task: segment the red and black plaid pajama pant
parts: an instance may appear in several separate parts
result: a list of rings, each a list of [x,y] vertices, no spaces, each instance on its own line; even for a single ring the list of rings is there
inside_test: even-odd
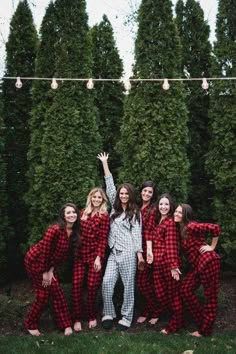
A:
[[[186,277],[181,287],[181,294],[184,302],[190,313],[194,319],[199,329],[199,333],[203,335],[207,336],[212,334],[214,322],[216,317],[218,300],[219,282],[220,259],[214,259],[207,263],[206,268],[200,273],[195,269],[189,272]],[[194,292],[201,284],[203,285],[205,300],[204,305],[200,304]]]
[[[159,313],[159,311],[157,307],[157,299],[155,293],[153,277],[153,265],[151,264],[145,264],[145,267],[143,271],[138,270],[137,275],[137,285],[139,290],[141,294],[144,298],[145,300],[145,304],[143,309],[141,313],[141,316],[153,318],[157,318]]]
[[[87,317],[89,321],[95,320],[97,316],[97,312],[95,306],[98,289],[101,284],[103,272],[102,271],[96,272],[94,268],[94,259],[89,262],[84,262],[77,260],[74,265],[73,278],[72,288],[73,306],[73,317],[75,321],[81,321],[81,317]],[[85,309],[83,309],[83,286],[84,278],[87,273],[87,299]]]
[[[161,308],[159,310],[159,314],[163,312],[171,313],[172,315],[167,327],[165,328],[168,333],[174,332],[182,327],[183,323],[183,307],[181,298],[180,293],[180,281],[176,281],[171,275],[171,270],[170,272],[169,266],[156,264],[153,271],[154,286],[157,299]]]
[[[59,283],[57,274],[54,271],[54,276],[57,280],[52,280],[51,286],[44,288],[42,285],[42,274],[36,273],[31,273],[26,264],[26,267],[28,274],[31,279],[34,290],[36,294],[36,297],[25,320],[24,324],[27,329],[38,329],[38,321],[42,314],[43,310],[45,306],[49,300],[49,296],[52,296],[55,319],[56,323],[59,328],[63,329],[72,325],[71,317],[65,297]]]

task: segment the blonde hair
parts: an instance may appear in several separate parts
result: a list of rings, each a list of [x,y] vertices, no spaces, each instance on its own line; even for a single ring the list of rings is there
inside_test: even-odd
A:
[[[103,200],[102,203],[99,208],[98,212],[99,216],[103,215],[103,214],[107,213],[107,204],[108,200],[106,195],[102,188],[96,187],[89,192],[89,193],[87,197],[86,205],[81,219],[84,220],[86,220],[89,214],[91,214],[93,210],[92,199],[95,193],[99,192],[101,195]]]

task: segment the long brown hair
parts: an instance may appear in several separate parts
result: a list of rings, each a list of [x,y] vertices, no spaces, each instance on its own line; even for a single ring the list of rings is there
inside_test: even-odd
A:
[[[129,195],[129,199],[125,210],[125,219],[129,218],[128,219],[130,223],[134,216],[135,216],[139,223],[140,221],[140,215],[139,208],[137,203],[137,199],[136,192],[134,186],[128,183],[124,183],[118,187],[116,194],[115,200],[113,205],[114,211],[114,212],[111,216],[111,220],[113,221],[118,217],[124,212],[120,199],[119,195],[122,188],[126,189]]]
[[[188,204],[182,203],[177,206],[178,207],[179,205],[182,209],[182,223],[183,227],[181,228],[180,226],[180,232],[182,237],[186,237],[187,236],[185,232],[186,228],[186,227],[193,219],[193,212],[192,207]]]
[[[173,214],[175,209],[175,205],[172,199],[172,198],[169,193],[165,193],[161,195],[160,195],[157,200],[156,205],[156,219],[155,217],[156,224],[160,224],[159,223],[161,219],[161,214],[159,210],[159,203],[162,198],[165,198],[169,200],[170,208],[168,215],[169,216],[173,216]]]
[[[74,209],[77,214],[77,219],[74,223],[72,227],[72,235],[71,240],[73,247],[76,247],[79,242],[79,233],[80,221],[80,217],[79,210],[76,204],[72,203],[69,202],[69,203],[64,204],[59,211],[58,223],[57,221],[57,223],[60,228],[63,229],[66,227],[65,214],[65,210],[67,207],[71,207],[74,208]]]

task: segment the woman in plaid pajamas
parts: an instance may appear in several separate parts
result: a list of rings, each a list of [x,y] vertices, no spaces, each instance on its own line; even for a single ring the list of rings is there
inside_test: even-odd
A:
[[[128,183],[124,183],[116,190],[111,173],[108,166],[108,154],[102,153],[96,157],[102,162],[105,176],[106,190],[109,200],[112,206],[110,230],[108,238],[108,244],[111,250],[108,260],[102,285],[103,305],[104,303],[102,323],[103,328],[110,329],[113,324],[113,320],[116,316],[115,308],[112,299],[116,283],[120,275],[124,288],[124,294],[121,312],[122,317],[118,324],[118,330],[127,330],[131,325],[133,316],[134,302],[134,296],[135,278],[137,263],[137,256],[140,267],[144,265],[142,254],[141,216],[136,201],[135,188]]]
[[[182,303],[180,295],[180,269],[181,262],[179,254],[179,233],[172,217],[174,209],[173,203],[169,194],[163,194],[158,199],[157,206],[152,212],[146,233],[147,247],[147,262],[151,264],[153,261],[153,275],[155,292],[160,306],[157,312],[158,317],[163,312],[167,312],[171,313],[171,318],[166,328],[161,330],[161,333],[168,334],[177,330],[182,327]]]
[[[38,322],[44,307],[49,302],[49,296],[52,296],[54,312],[55,312],[55,320],[59,328],[64,329],[64,334],[68,335],[72,334],[72,326],[71,316],[62,290],[60,286],[57,271],[59,267],[68,257],[71,247],[75,245],[78,241],[78,231],[79,223],[77,206],[72,203],[67,203],[60,209],[58,223],[49,227],[41,241],[29,249],[25,257],[25,266],[28,274],[32,281],[33,287],[36,294],[36,297],[27,317],[24,324],[29,333],[34,336],[38,336],[41,334],[38,328]]]
[[[137,284],[140,292],[145,300],[145,304],[140,316],[138,318],[136,323],[144,323],[149,317],[149,323],[152,325],[156,324],[158,320],[157,311],[158,311],[157,304],[153,280],[153,264],[146,263],[143,270],[138,270],[137,275]],[[146,245],[145,230],[147,226],[150,219],[150,215],[153,208],[153,204],[155,196],[155,184],[151,181],[145,181],[141,186],[140,191],[140,195],[142,203],[141,209],[142,221],[142,231],[143,249],[143,253],[146,257]]]
[[[187,274],[181,287],[181,294],[184,302],[195,321],[199,329],[191,334],[197,337],[211,335],[213,330],[213,325],[216,317],[218,297],[220,264],[220,257],[214,250],[217,244],[220,233],[220,228],[218,224],[200,223],[193,221],[192,214],[192,209],[190,205],[186,204],[180,204],[176,209],[174,215],[174,221],[180,224],[181,242],[181,246],[188,261],[191,266],[191,270]],[[203,285],[205,300],[204,306],[200,304],[194,292],[201,284]],[[207,235],[212,235],[212,240],[211,245],[207,245],[206,240]]]
[[[89,328],[93,328],[97,326],[95,303],[98,289],[101,283],[102,277],[102,267],[107,243],[107,239],[109,228],[109,217],[107,211],[107,198],[104,192],[101,188],[94,188],[89,192],[85,209],[81,213],[80,236],[80,243],[76,253],[74,265],[73,278],[73,288],[72,293],[73,297],[74,313],[73,313],[75,321],[74,326],[74,330],[78,332],[82,330],[81,323],[81,317],[84,316],[88,317],[89,323]],[[87,278],[87,301],[85,311],[82,311],[83,297],[83,282],[86,274]]]

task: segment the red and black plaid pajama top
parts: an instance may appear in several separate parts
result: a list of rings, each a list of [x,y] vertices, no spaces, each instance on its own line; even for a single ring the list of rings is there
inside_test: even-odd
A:
[[[209,251],[202,254],[200,252],[200,247],[206,245],[206,238],[209,234],[212,237],[219,237],[220,233],[220,228],[218,224],[200,223],[193,221],[186,226],[185,232],[186,236],[181,238],[181,246],[187,259],[191,266],[191,270],[187,274],[181,287],[181,293],[184,301],[189,311],[193,317],[199,329],[199,333],[203,335],[211,335],[212,333],[217,310],[219,283],[220,257],[215,251]],[[201,284],[203,285],[205,298],[205,302],[203,307],[199,302],[194,292]]]
[[[149,318],[157,318],[158,316],[157,300],[155,294],[153,276],[153,264],[145,263],[145,267],[143,271],[137,270],[137,284],[140,292],[145,299],[145,304],[140,315],[141,316]],[[143,255],[146,260],[146,251],[147,251],[145,231],[148,226],[149,221],[151,213],[150,207],[149,205],[141,209],[142,221],[142,241]]]
[[[42,313],[44,307],[48,302],[49,296],[52,296],[56,322],[59,328],[65,328],[71,326],[71,318],[65,298],[59,283],[57,270],[60,266],[67,258],[70,252],[71,240],[68,236],[65,228],[61,229],[58,225],[52,225],[46,232],[42,240],[32,247],[29,250],[26,254],[24,261],[27,272],[32,281],[33,286],[36,294],[36,297],[27,317],[24,324],[29,329],[38,329],[38,321]],[[45,288],[42,285],[43,273],[49,271],[51,267],[54,267],[54,277],[57,279],[52,281],[51,285]]]
[[[153,257],[154,257],[153,266],[154,266],[153,273],[155,293],[160,306],[159,310],[159,314],[164,311],[171,312],[172,316],[166,329],[167,333],[173,332],[182,327],[183,317],[182,319],[183,313],[182,303],[180,295],[180,282],[174,279],[171,274],[172,269],[180,268],[181,264],[181,261],[179,253],[179,234],[176,225],[171,217],[168,216],[162,220],[160,224],[156,224],[156,209],[154,209],[150,217],[150,221],[146,233],[146,240],[152,241]]]
[[[104,258],[110,222],[108,214],[99,215],[98,213],[94,215],[88,215],[87,219],[82,219],[84,210],[81,214],[80,235],[81,241],[75,257],[73,276],[73,287],[72,291],[74,311],[73,315],[75,322],[80,321],[82,317],[87,317],[91,321],[96,319],[97,313],[95,307],[95,303],[98,289],[101,283],[103,273],[103,269],[97,272],[94,270],[94,261],[98,255],[101,259],[102,266]],[[86,271],[88,267],[87,284],[87,301],[84,310],[82,305],[83,301],[83,283]]]

